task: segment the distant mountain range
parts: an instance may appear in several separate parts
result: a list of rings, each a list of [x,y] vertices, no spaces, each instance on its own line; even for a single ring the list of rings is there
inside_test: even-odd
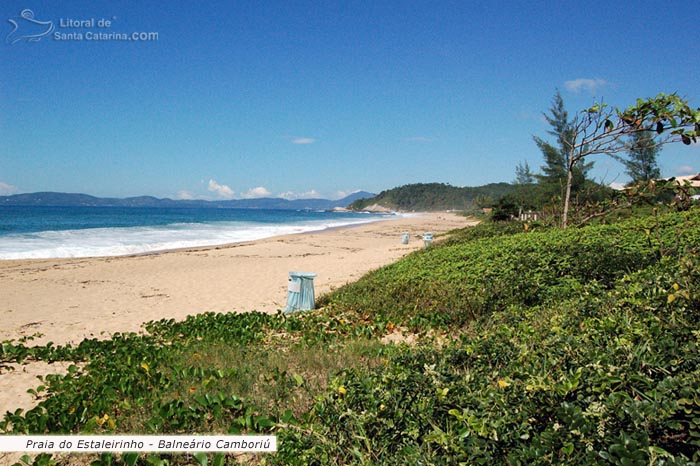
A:
[[[202,200],[177,200],[147,196],[143,196],[124,198],[101,198],[85,194],[45,192],[0,196],[0,206],[88,206],[143,207],[170,207],[174,208],[193,207],[227,208],[270,209],[308,210],[331,210],[336,208],[345,207],[359,199],[375,197],[371,192],[359,191],[339,200],[317,199],[303,199],[289,200],[281,198],[266,198],[210,201]]]

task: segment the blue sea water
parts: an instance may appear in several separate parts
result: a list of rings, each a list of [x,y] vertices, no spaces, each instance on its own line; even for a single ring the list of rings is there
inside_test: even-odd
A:
[[[248,241],[279,235],[317,231],[329,228],[370,222],[385,219],[387,215],[361,213],[255,209],[119,207],[70,207],[0,206],[0,260],[38,258],[59,258],[127,255],[190,247],[210,246]]]

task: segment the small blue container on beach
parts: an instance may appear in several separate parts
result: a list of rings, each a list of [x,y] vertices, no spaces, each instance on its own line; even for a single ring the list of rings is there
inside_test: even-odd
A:
[[[294,272],[289,272],[289,278],[287,300],[287,304],[283,313],[289,313],[304,310],[310,310],[314,309],[315,305],[314,287],[313,280],[316,276],[316,273]]]
[[[404,232],[402,236],[402,244],[404,244],[404,245],[409,243],[409,236],[410,236],[408,232]]]
[[[429,247],[430,246],[433,239],[433,233],[429,232],[425,232],[427,233],[424,233],[423,238],[425,247]]]

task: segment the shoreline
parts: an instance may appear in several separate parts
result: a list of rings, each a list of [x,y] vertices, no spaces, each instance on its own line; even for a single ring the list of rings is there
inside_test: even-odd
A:
[[[278,238],[291,237],[301,235],[321,234],[346,229],[350,229],[372,224],[383,222],[389,222],[403,218],[397,212],[397,217],[393,218],[382,218],[370,221],[344,224],[305,231],[271,236],[250,240],[212,245],[204,246],[194,246],[190,247],[174,248],[137,253],[120,256],[106,256],[84,257],[85,258],[135,257],[147,255],[156,255],[174,252],[194,252],[203,250],[232,248],[241,245],[254,243]],[[0,265],[2,264],[2,260],[0,260]],[[419,215],[425,214],[421,212]]]
[[[372,269],[385,265],[422,246],[415,238],[404,246],[400,240],[402,231],[443,233],[449,230],[470,225],[470,220],[452,213],[420,213],[355,224],[342,225],[248,241],[211,246],[189,247],[118,256],[41,259],[16,259],[0,261],[0,278],[6,291],[0,303],[0,317],[5,323],[0,330],[0,340],[14,340],[39,333],[43,335],[31,341],[39,346],[53,340],[54,344],[76,343],[86,338],[105,338],[116,332],[139,331],[143,322],[165,318],[183,319],[188,315],[211,311],[218,312],[274,312],[285,307],[287,275],[290,270],[305,270],[319,273],[315,285],[317,296],[358,278]]]
[[[322,220],[303,220],[299,223],[274,223],[268,224],[264,222],[246,227],[237,226],[230,230],[222,230],[225,236],[215,237],[199,236],[198,240],[174,241],[163,238],[153,244],[154,238],[149,242],[120,244],[118,235],[113,238],[114,244],[110,247],[92,245],[91,250],[78,251],[68,254],[61,252],[63,245],[54,244],[42,245],[50,249],[54,248],[53,256],[42,256],[36,254],[48,252],[32,250],[21,252],[0,253],[0,264],[11,261],[88,259],[138,256],[175,251],[205,248],[212,248],[265,240],[273,237],[320,232],[337,228],[351,227],[400,218],[410,214],[392,212],[364,219],[360,217],[352,218],[329,218]],[[59,233],[59,234],[95,231],[118,230],[132,230],[136,228],[159,229],[159,225],[147,226],[128,227],[98,227],[83,229],[74,229],[34,232],[39,234],[48,233]],[[72,238],[66,245],[70,249],[76,249],[76,238]],[[202,225],[216,226],[218,222],[203,222]],[[241,237],[237,238],[224,237],[232,233]],[[181,245],[173,244],[178,242],[193,243]],[[119,249],[133,249],[130,251],[124,251]],[[186,235],[192,231],[184,230]],[[258,232],[250,235],[254,231]]]
[[[240,245],[256,243],[277,238],[291,237],[299,235],[320,234],[346,229],[350,229],[367,225],[383,222],[389,222],[405,218],[415,218],[413,217],[403,217],[401,213],[396,213],[397,216],[393,218],[381,218],[369,221],[330,226],[305,231],[267,236],[255,239],[217,244],[197,246],[187,246],[132,253],[128,254],[64,257],[31,258],[9,259],[0,259],[0,270],[4,264],[30,262],[85,260],[114,259],[135,257],[150,256],[179,252],[196,252],[204,250],[216,250],[236,247]],[[414,213],[417,216],[431,214],[431,212]]]

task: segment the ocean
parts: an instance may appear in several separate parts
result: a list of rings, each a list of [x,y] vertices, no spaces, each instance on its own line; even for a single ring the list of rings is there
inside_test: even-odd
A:
[[[0,206],[0,260],[51,258],[68,258],[130,255],[182,248],[220,245],[255,240],[280,235],[324,230],[330,228],[371,222],[392,217],[386,214],[257,209],[117,207],[56,207],[34,206]]]

